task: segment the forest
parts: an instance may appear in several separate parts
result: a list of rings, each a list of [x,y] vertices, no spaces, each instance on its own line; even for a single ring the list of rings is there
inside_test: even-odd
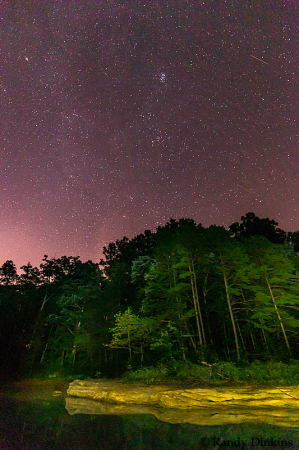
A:
[[[231,362],[237,365],[271,361],[288,363],[299,359],[299,232],[284,232],[273,219],[260,219],[251,211],[227,229],[214,225],[206,228],[190,219],[171,220],[153,232],[147,230],[130,240],[125,237],[103,248],[103,260],[98,263],[90,261],[82,262],[78,256],[51,258],[45,255],[39,268],[28,264],[21,267],[22,275],[18,273],[13,261],[7,260],[0,269],[0,352],[2,377],[22,377],[37,374],[68,374],[85,377],[118,377],[125,373],[160,367],[171,369],[183,364],[212,366],[221,362]]]

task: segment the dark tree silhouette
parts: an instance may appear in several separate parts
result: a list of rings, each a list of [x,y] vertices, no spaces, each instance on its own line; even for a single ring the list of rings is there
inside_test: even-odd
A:
[[[17,270],[12,260],[7,260],[2,266],[0,269],[0,283],[5,285],[14,284],[18,278]]]
[[[263,218],[261,219],[252,212],[248,212],[246,215],[241,217],[242,223],[237,222],[233,223],[229,228],[233,236],[237,238],[246,238],[254,236],[263,236],[271,242],[275,244],[282,244],[286,241],[287,233],[281,229],[277,227],[278,223],[275,221],[268,218]]]

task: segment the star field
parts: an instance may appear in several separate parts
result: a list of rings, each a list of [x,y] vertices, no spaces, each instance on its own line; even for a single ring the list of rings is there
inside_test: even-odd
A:
[[[101,260],[103,246],[125,235],[129,237],[164,224],[171,218],[189,217],[205,226],[213,224],[228,226],[250,210],[259,216],[275,219],[285,231],[299,230],[298,131],[298,12],[295,1],[260,2],[256,1],[138,1],[84,1],[5,2],[2,11],[3,44],[2,65],[2,144],[0,166],[1,209],[0,224],[0,264],[11,258],[18,267],[29,262],[38,266],[43,256],[80,255],[81,259]]]

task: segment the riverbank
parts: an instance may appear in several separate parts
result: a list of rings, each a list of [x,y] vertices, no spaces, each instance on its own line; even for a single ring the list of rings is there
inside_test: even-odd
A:
[[[262,423],[283,427],[299,428],[299,386],[275,387],[266,387],[247,385],[230,386],[226,383],[209,386],[159,385],[144,385],[136,383],[129,383],[118,380],[77,380],[70,382],[64,379],[44,379],[32,378],[17,381],[5,385],[0,393],[3,398],[8,397],[35,404],[38,409],[41,404],[57,403],[62,400],[69,415],[85,414],[104,415],[129,415],[152,414],[160,421],[172,423],[190,423],[198,425],[217,425],[243,423],[247,422]]]
[[[202,447],[202,437],[209,443],[208,447],[224,446],[223,440],[236,442],[238,447],[238,439],[245,443],[243,449],[252,448],[252,441],[257,449],[266,447],[257,445],[260,438],[276,440],[288,443],[280,448],[298,447],[298,408],[286,408],[274,407],[268,408],[246,407],[241,408],[227,407],[226,402],[222,405],[210,402],[208,407],[195,407],[190,409],[168,408],[120,403],[110,403],[69,396],[64,391],[60,397],[53,396],[55,389],[60,388],[63,392],[64,386],[60,380],[30,380],[14,383],[0,400],[0,439],[3,449],[60,449],[73,448],[85,450],[89,449],[142,448],[159,449],[163,448],[196,450]],[[17,394],[11,389],[18,389]],[[134,389],[139,388],[134,384]]]
[[[237,385],[280,386],[286,386],[299,385],[299,361],[292,360],[287,363],[280,361],[255,361],[250,364],[239,364],[229,361],[220,361],[214,364],[210,364],[204,361],[200,363],[193,363],[189,361],[170,361],[166,364],[160,364],[156,366],[146,367],[135,370],[128,371],[123,375],[122,379],[130,383],[135,382],[150,384],[176,384],[204,386],[214,386],[220,384]]]
[[[66,398],[67,394],[67,390],[69,387],[69,381],[65,379],[51,379],[31,378],[23,379],[11,382],[7,382],[1,386],[0,395],[8,395],[24,401],[29,400],[33,398],[37,400],[41,400],[49,398],[53,396],[53,394],[58,396],[59,392],[59,397]]]
[[[125,378],[109,379],[94,379],[76,380],[70,381],[69,378],[59,377],[44,378],[32,377],[4,383],[0,388],[0,392],[10,392],[28,394],[42,392],[47,394],[51,394],[56,391],[61,391],[63,396],[71,395],[75,392],[79,392],[79,387],[91,392],[90,386],[98,386],[107,387],[109,391],[114,387],[121,388],[126,392],[130,391],[143,390],[144,392],[156,390],[158,392],[162,391],[172,392],[179,391],[190,392],[193,390],[200,390],[203,392],[227,392],[231,390],[241,392],[281,392],[286,391],[290,393],[290,398],[294,397],[299,402],[299,385],[279,385],[260,383],[230,382],[226,380],[220,381],[207,382],[197,381],[188,382],[168,379],[167,381],[159,382],[155,380],[151,383],[137,380],[135,379],[129,380]],[[89,394],[86,398],[90,398]]]

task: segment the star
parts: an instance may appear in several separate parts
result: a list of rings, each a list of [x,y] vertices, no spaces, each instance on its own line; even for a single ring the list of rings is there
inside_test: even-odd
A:
[[[39,266],[44,253],[50,257],[73,254],[96,262],[101,259],[103,245],[126,236],[131,238],[147,229],[153,230],[170,219],[191,218],[205,226],[213,224],[227,227],[251,210],[259,217],[274,219],[285,231],[296,231],[299,227],[298,190],[297,105],[296,98],[298,88],[295,67],[298,52],[296,40],[297,14],[293,2],[265,6],[261,3],[197,2],[141,2],[135,0],[94,3],[82,0],[80,7],[62,2],[53,9],[49,1],[37,6],[16,2],[12,13],[8,2],[4,5],[3,26],[4,30],[2,92],[3,106],[3,122],[0,170],[1,207],[0,228],[0,264],[11,258],[18,267],[29,262]]]

